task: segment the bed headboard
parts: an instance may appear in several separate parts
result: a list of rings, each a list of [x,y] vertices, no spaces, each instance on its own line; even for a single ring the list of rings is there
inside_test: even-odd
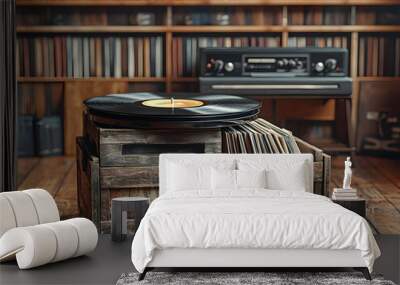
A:
[[[208,165],[213,166],[215,163],[223,161],[227,163],[234,163],[236,170],[238,161],[253,161],[261,160],[264,162],[273,164],[280,163],[285,167],[291,168],[292,163],[305,162],[306,190],[308,192],[313,193],[313,154],[209,154],[211,153],[203,154],[180,154],[172,153],[170,154],[161,154],[159,160],[159,196],[167,192],[168,178],[168,164],[171,163],[189,162],[195,166],[198,165]]]

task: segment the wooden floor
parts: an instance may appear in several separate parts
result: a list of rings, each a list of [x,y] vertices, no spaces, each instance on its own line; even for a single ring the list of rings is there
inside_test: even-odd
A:
[[[381,234],[400,234],[400,160],[374,157],[359,156],[354,159],[355,168],[353,170],[353,187],[359,189],[360,196],[367,199],[367,216],[370,222],[374,225],[377,232]],[[61,214],[64,218],[78,216],[76,185],[76,169],[75,158],[71,157],[47,157],[49,158],[20,159],[18,164],[19,174],[19,189],[35,188],[43,188],[49,191],[55,198]],[[344,157],[335,157],[332,163],[332,179],[331,188],[341,186],[343,177]]]

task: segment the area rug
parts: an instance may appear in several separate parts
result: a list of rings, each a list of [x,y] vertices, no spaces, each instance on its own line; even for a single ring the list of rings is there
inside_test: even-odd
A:
[[[384,280],[382,276],[373,275],[373,281],[366,280],[361,273],[357,272],[275,272],[186,272],[148,272],[144,280],[138,282],[138,273],[132,273],[122,274],[115,285],[139,285],[153,284],[162,285],[166,284],[175,285],[195,284],[232,285],[260,284],[273,285],[296,285],[300,284],[349,285],[367,284],[382,285],[396,285],[392,281]]]

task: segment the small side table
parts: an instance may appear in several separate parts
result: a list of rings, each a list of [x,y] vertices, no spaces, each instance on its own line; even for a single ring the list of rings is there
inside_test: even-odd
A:
[[[333,202],[338,204],[347,209],[352,211],[356,213],[364,218],[366,218],[366,200],[364,199],[358,198],[360,199],[348,200],[342,200],[332,199]]]
[[[135,231],[136,231],[149,206],[150,198],[140,197],[120,197],[112,199],[111,210],[111,232],[113,241],[121,241],[125,240],[128,232],[127,225],[128,212],[133,212],[135,221]]]

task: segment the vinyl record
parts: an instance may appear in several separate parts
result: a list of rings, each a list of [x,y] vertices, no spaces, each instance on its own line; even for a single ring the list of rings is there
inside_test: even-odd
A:
[[[237,96],[225,95],[178,94],[168,94],[168,95],[149,93],[131,93],[127,94],[114,94],[89,99],[84,102],[88,110],[94,121],[100,124],[123,127],[146,128],[185,128],[198,127],[211,128],[222,127],[236,124],[242,120],[254,119],[259,112],[260,107],[260,103],[254,100]]]

